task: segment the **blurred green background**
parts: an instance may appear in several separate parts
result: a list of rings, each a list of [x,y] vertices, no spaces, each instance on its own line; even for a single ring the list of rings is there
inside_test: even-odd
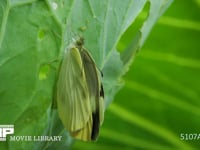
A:
[[[142,49],[137,54],[133,63],[129,71],[124,77],[125,85],[115,97],[114,101],[105,112],[105,120],[101,130],[100,136],[98,141],[94,143],[86,143],[78,141],[74,142],[71,149],[126,149],[124,150],[133,149],[198,149],[200,146],[200,139],[181,140],[181,132],[186,139],[186,134],[200,134],[200,0],[175,0],[165,14],[161,17],[151,33]],[[135,28],[137,28],[137,24],[134,23],[127,31],[119,43],[117,48],[121,49],[130,42]],[[137,20],[138,24],[144,19],[142,13]]]

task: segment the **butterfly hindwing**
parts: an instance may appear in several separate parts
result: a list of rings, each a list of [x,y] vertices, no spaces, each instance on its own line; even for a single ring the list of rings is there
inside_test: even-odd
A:
[[[92,110],[92,128],[91,139],[95,140],[97,138],[99,131],[99,129],[100,125],[103,121],[104,105],[103,106],[102,103],[104,104],[103,100],[103,98],[101,98],[101,92],[102,88],[100,78],[100,73],[95,64],[94,61],[88,51],[83,48],[81,53],[83,61],[86,77],[86,79],[88,86],[89,93],[91,106]]]

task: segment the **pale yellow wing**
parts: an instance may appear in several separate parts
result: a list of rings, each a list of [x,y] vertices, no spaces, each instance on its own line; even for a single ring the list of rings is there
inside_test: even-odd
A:
[[[58,80],[57,85],[57,102],[58,112],[61,119],[66,129],[70,132],[74,132],[84,128],[89,120],[91,112],[90,102],[89,98],[87,83],[84,70],[82,61],[81,56],[78,49],[76,48],[70,48],[66,53],[63,62],[61,66]]]
[[[58,80],[57,85],[57,102],[58,112],[61,119],[65,127],[71,134],[75,138],[80,139],[85,141],[89,141],[96,140],[99,132],[99,128],[103,121],[104,114],[104,110],[103,89],[100,79],[100,74],[91,56],[86,50],[82,48],[82,41],[75,47],[69,48],[64,58],[63,62],[61,66]]]
[[[85,126],[85,127],[81,129],[74,132],[69,133],[72,134],[70,135],[77,139],[79,139],[85,141],[92,141],[91,135],[92,129],[92,116],[90,116],[89,120]]]
[[[90,134],[91,134],[91,139],[95,141],[98,136],[99,130],[99,128],[103,121],[104,115],[104,105],[103,92],[103,88],[101,84],[100,78],[100,74],[96,66],[94,61],[88,52],[84,49],[82,49],[81,53],[84,67],[86,78],[86,79],[88,86],[90,101],[92,112],[92,130]]]

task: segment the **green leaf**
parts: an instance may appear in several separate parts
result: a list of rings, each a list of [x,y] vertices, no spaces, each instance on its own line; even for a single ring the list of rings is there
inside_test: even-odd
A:
[[[171,150],[181,149],[186,150],[194,150],[199,149],[200,144],[199,139],[194,139],[194,134],[200,135],[199,128],[200,121],[199,117],[200,113],[200,87],[200,54],[199,47],[200,33],[199,26],[200,20],[199,16],[200,14],[198,1],[175,1],[161,18],[151,32],[143,47],[136,56],[134,62],[129,71],[124,78],[125,81],[124,88],[117,93],[114,102],[108,107],[105,118],[105,122],[102,128],[100,137],[98,142],[92,144],[77,142],[73,145],[73,149],[120,149],[127,149],[158,150],[162,149]],[[118,48],[122,51],[133,38],[132,36],[135,31],[137,24],[133,24],[127,31],[124,37],[119,41]],[[143,12],[136,21],[140,26],[145,16]],[[183,133],[185,139],[181,141],[181,133]],[[135,48],[131,44],[130,47]],[[128,56],[123,58],[129,58]]]
[[[121,79],[122,75],[127,71],[135,53],[141,46],[158,18],[169,5],[172,2],[169,0],[155,1],[150,1],[149,16],[140,31],[140,36],[136,37],[131,37],[132,39],[137,38],[136,49],[129,49],[131,56],[125,62],[121,54],[116,50],[116,46],[122,35],[126,30],[136,19],[139,16],[147,2],[146,0],[126,0],[122,1],[110,0],[95,1],[91,0],[47,0],[43,1],[31,0],[12,0],[8,1],[4,0],[0,2],[0,97],[0,105],[1,111],[0,120],[0,124],[15,124],[15,136],[24,136],[28,135],[32,136],[53,134],[51,135],[61,134],[63,127],[59,125],[59,131],[56,130],[58,121],[51,109],[54,91],[54,87],[59,69],[60,59],[63,55],[66,47],[69,45],[73,38],[79,35],[84,37],[85,41],[85,46],[91,53],[99,69],[104,73],[103,82],[105,90],[105,100],[107,105],[112,101],[117,91],[122,87],[123,83]],[[8,141],[0,144],[0,148],[9,149],[41,149],[46,146],[50,149],[56,148],[56,143],[23,142],[25,141],[15,142]],[[64,139],[59,143],[61,150],[63,145],[69,146],[71,142],[69,137],[65,131],[62,135]]]

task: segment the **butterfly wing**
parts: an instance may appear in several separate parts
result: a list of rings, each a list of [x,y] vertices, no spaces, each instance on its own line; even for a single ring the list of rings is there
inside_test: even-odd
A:
[[[90,118],[91,110],[89,97],[87,83],[84,70],[82,61],[81,56],[78,49],[76,48],[70,48],[66,53],[63,62],[61,66],[58,80],[57,85],[57,102],[58,112],[62,122],[67,130],[70,132],[75,132],[82,129],[84,127],[85,127]]]
[[[63,62],[61,66],[60,72],[57,84],[57,102],[58,112],[62,122],[66,128],[74,138],[80,139],[86,141],[96,140],[99,132],[99,128],[103,121],[104,112],[103,87],[100,81],[100,74],[92,58],[88,52],[84,48],[80,47],[72,47],[74,48],[69,48],[64,58]]]
[[[97,137],[99,132],[99,128],[103,121],[104,111],[104,110],[103,87],[100,80],[100,74],[96,66],[94,61],[88,51],[84,49],[83,48],[81,53],[84,67],[89,94],[91,107],[92,111],[92,125],[91,138],[92,140],[96,140]]]

